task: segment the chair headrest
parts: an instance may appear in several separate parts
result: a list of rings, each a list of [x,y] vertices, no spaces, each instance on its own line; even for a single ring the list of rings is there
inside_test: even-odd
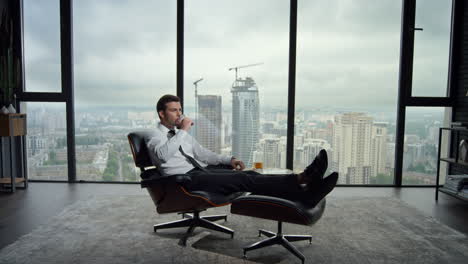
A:
[[[151,130],[142,130],[140,131],[135,131],[128,134],[128,138],[133,156],[134,161],[136,166],[142,168],[146,167],[153,166],[152,162],[149,156],[148,151],[146,144],[155,134],[155,131]]]

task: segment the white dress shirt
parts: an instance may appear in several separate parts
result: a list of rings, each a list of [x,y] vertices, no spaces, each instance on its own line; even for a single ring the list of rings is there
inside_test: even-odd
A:
[[[147,142],[147,146],[151,160],[160,170],[163,176],[186,173],[195,167],[182,154],[179,150],[179,147],[182,146],[183,151],[188,155],[195,158],[198,163],[204,168],[208,165],[229,164],[231,163],[231,157],[217,154],[203,147],[189,134],[186,131],[175,128],[175,135],[169,139],[168,136],[169,129],[159,122],[156,129],[156,134],[152,139]]]

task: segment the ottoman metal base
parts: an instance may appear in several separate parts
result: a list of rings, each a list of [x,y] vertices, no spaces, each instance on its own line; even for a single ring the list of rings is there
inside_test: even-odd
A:
[[[304,264],[305,260],[305,256],[292,244],[290,242],[309,240],[310,244],[312,240],[312,236],[308,235],[282,235],[282,223],[280,220],[278,223],[278,229],[277,234],[266,230],[260,229],[259,232],[259,236],[264,235],[268,237],[267,239],[260,241],[248,246],[243,248],[244,258],[246,258],[247,251],[249,251],[274,245],[278,244],[281,245],[301,260],[303,264]]]

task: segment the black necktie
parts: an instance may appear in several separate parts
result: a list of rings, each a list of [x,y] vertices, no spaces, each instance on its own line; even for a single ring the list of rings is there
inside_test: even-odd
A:
[[[167,135],[169,140],[171,138],[175,135],[175,131],[173,130],[169,130]]]
[[[181,147],[180,145],[179,150],[184,157],[188,159],[191,164],[195,167],[203,171],[208,172],[205,168],[200,165],[194,158],[188,155],[183,151],[182,146]],[[169,139],[173,137],[175,135],[175,131],[174,130],[170,130],[168,133],[168,137]]]

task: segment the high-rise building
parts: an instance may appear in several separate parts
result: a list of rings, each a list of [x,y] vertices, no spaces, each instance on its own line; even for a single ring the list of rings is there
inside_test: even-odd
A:
[[[380,173],[386,173],[387,148],[387,128],[388,124],[383,122],[378,123],[374,122],[372,129],[371,159],[372,175],[375,176]]]
[[[387,148],[386,153],[387,151],[386,160],[386,167],[389,168],[393,169],[394,168],[395,158],[395,142],[387,142]]]
[[[387,128],[388,124],[383,122],[373,122],[373,118],[363,113],[345,113],[335,117],[335,121],[333,137],[332,169],[339,172],[341,176],[339,182],[347,184],[366,184],[370,183],[370,177],[374,177],[381,173],[387,173],[388,169],[386,168],[387,156]]]
[[[258,89],[253,79],[247,76],[245,79],[239,78],[233,84],[231,91],[233,97],[232,102],[232,152],[235,157],[244,161],[247,167],[251,167],[253,160],[253,153],[259,140],[259,102]]]
[[[222,131],[222,101],[221,96],[213,95],[198,95],[198,115],[196,136],[199,143],[206,148],[212,151],[217,153],[221,153]]]
[[[420,163],[425,160],[424,155],[424,151],[423,144],[419,143],[414,143],[416,144],[405,144],[404,149],[404,158],[403,167],[405,170],[414,165]]]
[[[227,112],[223,112],[223,118],[222,123],[223,121],[223,126],[222,126],[224,130],[223,134],[222,143],[222,148],[229,147],[231,147],[231,139],[232,133],[231,124],[232,126],[230,111],[229,114]]]
[[[370,177],[372,172],[371,167],[371,142],[373,118],[368,116],[363,113],[354,113],[346,113],[335,116],[335,122],[333,140],[332,169],[340,173],[339,183],[352,184],[366,184],[370,182]]]
[[[330,144],[325,140],[321,139],[307,139],[304,144],[303,149],[304,149],[303,158],[303,166],[304,168],[310,164],[315,158],[318,153],[319,153],[321,149],[325,149],[328,153],[330,148]]]
[[[264,161],[264,168],[279,168],[281,159],[280,158],[280,139],[278,138],[267,138],[269,139],[264,139],[263,148],[264,158],[263,163]]]
[[[281,136],[280,139],[280,159],[280,164],[279,168],[281,168],[285,169],[286,168],[287,154],[287,147],[286,149],[287,141],[287,137],[285,136]]]
[[[294,149],[294,153],[293,168],[296,170],[302,170],[304,167],[304,148],[302,147],[297,147],[295,148]]]

